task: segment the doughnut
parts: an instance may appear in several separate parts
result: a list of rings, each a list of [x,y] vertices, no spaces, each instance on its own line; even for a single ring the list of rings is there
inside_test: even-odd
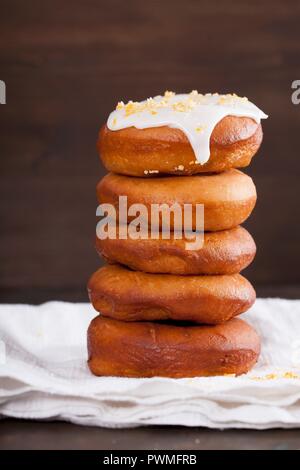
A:
[[[245,228],[239,226],[232,229],[216,232],[205,232],[204,237],[204,243],[202,248],[194,250],[187,250],[185,246],[187,239],[175,239],[173,232],[170,239],[151,239],[149,234],[149,239],[132,239],[108,238],[102,240],[96,237],[96,251],[109,263],[119,263],[125,265],[134,270],[152,273],[161,273],[181,275],[218,274],[232,274],[237,273],[246,268],[252,261],[256,252],[256,246],[252,237]]]
[[[149,179],[125,176],[112,173],[107,174],[97,185],[97,195],[99,203],[109,203],[115,206],[117,213],[118,209],[119,196],[127,196],[128,206],[136,203],[143,204],[147,208],[149,225],[151,222],[151,204],[161,204],[165,203],[171,206],[176,202],[182,209],[184,204],[192,204],[193,208],[198,204],[204,204],[204,231],[215,231],[229,229],[241,224],[249,217],[256,203],[256,188],[251,178],[238,170],[234,169],[226,172],[216,174],[181,177],[172,176]],[[182,230],[182,220],[176,222],[171,216],[170,224],[171,230]],[[196,216],[194,210],[192,228],[196,230]],[[162,221],[160,216],[160,228],[162,225]]]
[[[239,274],[211,276],[185,276],[166,274],[154,274],[131,270],[121,265],[109,265],[101,268],[92,275],[88,283],[88,291],[90,300],[96,310],[105,316],[124,321],[146,321],[165,320],[188,321],[197,323],[212,324],[222,323],[248,310],[254,303],[256,296],[255,291],[249,281]]]
[[[248,372],[257,362],[260,351],[260,340],[258,335],[252,327],[240,319],[233,319],[222,325],[210,326],[181,326],[170,324],[143,322],[128,323],[98,316],[91,322],[88,331],[88,365],[92,373],[98,376],[112,376],[137,378],[158,376],[163,377],[178,378],[204,376],[226,375],[233,374],[238,375]]]
[[[104,167],[109,171],[125,175],[140,177],[151,177],[160,174],[191,175],[206,172],[222,172],[234,168],[240,168],[248,166],[261,145],[263,135],[261,124],[256,123],[253,119],[245,117],[226,116],[215,127],[210,138],[210,157],[207,163],[201,164],[195,159],[195,155],[187,136],[179,129],[166,126],[141,129],[132,127],[114,131],[108,129],[107,125],[102,126],[98,139],[97,148]]]

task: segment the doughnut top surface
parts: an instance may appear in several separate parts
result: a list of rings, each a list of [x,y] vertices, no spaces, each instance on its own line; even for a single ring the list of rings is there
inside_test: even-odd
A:
[[[166,126],[179,129],[186,135],[193,149],[196,159],[200,164],[204,164],[209,160],[210,154],[210,137],[215,127],[224,117],[229,116],[246,117],[251,118],[259,124],[262,119],[266,119],[268,116],[245,97],[240,97],[235,94],[231,94],[221,95],[217,93],[213,94],[209,93],[202,95],[195,90],[187,94],[176,94],[173,92],[166,91],[163,97],[161,95],[139,102],[135,102],[129,101],[126,105],[122,102],[118,103],[116,110],[111,113],[107,122],[107,126],[110,130],[115,131],[131,127],[142,129]]]

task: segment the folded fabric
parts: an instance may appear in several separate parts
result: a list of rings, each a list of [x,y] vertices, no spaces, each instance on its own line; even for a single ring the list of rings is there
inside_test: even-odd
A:
[[[154,378],[150,379],[137,379],[94,377],[87,368],[86,334],[89,323],[96,313],[89,304],[81,303],[49,302],[39,306],[19,305],[0,305],[0,416],[36,419],[58,419],[80,424],[110,427],[130,427],[151,424],[198,426],[214,428],[243,428],[262,429],[282,427],[283,428],[300,427],[300,300],[268,299],[258,299],[254,306],[243,317],[256,328],[262,339],[262,353],[258,364],[249,374],[239,377],[223,377],[180,379]]]

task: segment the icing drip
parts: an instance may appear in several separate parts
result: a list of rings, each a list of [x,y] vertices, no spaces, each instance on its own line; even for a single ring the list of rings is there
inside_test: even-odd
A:
[[[194,151],[196,159],[200,164],[204,164],[209,160],[210,152],[210,137],[216,124],[228,115],[234,116],[247,117],[254,119],[259,124],[261,119],[266,119],[268,116],[245,97],[242,98],[234,94],[221,95],[217,93],[212,94],[210,93],[203,95],[194,90],[188,94],[176,94],[172,92],[165,92],[164,96],[158,96],[139,102],[134,102],[130,101],[126,104],[120,102],[117,106],[116,110],[111,113],[106,124],[111,131],[132,127],[143,129],[153,127],[167,126],[179,129],[185,133]]]

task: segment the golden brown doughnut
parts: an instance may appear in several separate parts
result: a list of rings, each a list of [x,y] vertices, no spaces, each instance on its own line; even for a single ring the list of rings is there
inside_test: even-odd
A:
[[[239,319],[234,319],[224,324],[215,326],[180,326],[165,324],[144,322],[128,323],[97,316],[91,323],[88,330],[88,349],[89,355],[88,364],[92,373],[99,376],[138,377],[151,377],[158,376],[176,378],[234,374],[239,375],[247,372],[256,364],[260,351],[260,340],[255,330],[245,322]]]
[[[255,292],[249,281],[239,274],[212,276],[184,276],[165,274],[153,274],[130,270],[120,265],[109,265],[101,268],[93,274],[88,283],[88,290],[90,299],[95,309],[105,316],[125,321],[144,321],[165,320],[188,321],[207,324],[215,324],[222,323],[248,310],[255,301]]]
[[[235,168],[240,168],[248,166],[252,158],[259,148],[262,141],[262,127],[250,118],[245,117],[227,116],[220,121],[213,130],[210,141],[210,159],[203,165],[196,163],[194,152],[187,137],[180,129],[172,128],[167,126],[143,129],[139,129],[132,127],[112,132],[105,124],[100,131],[97,147],[103,163],[107,170],[125,175],[142,177],[149,176],[157,176],[157,174],[175,174],[190,175],[205,172],[220,172]]]
[[[114,239],[108,238],[102,240],[96,237],[96,250],[107,262],[124,264],[132,269],[152,273],[159,273],[187,275],[194,274],[232,274],[237,273],[246,268],[252,261],[256,252],[256,246],[252,237],[245,228],[239,226],[232,229],[216,232],[205,232],[204,237],[204,243],[202,248],[193,250],[187,250],[185,245],[188,239],[174,239],[173,232],[170,239],[151,239],[149,234],[149,239]]]
[[[98,183],[97,190],[98,203],[112,203],[117,209],[119,196],[128,196],[128,206],[135,203],[143,203],[147,208],[150,222],[151,203],[162,204],[166,202],[169,206],[177,202],[182,208],[184,204],[191,203],[193,207],[197,204],[204,204],[204,216],[205,222],[204,227],[206,231],[215,231],[229,229],[241,224],[249,217],[256,203],[256,188],[251,178],[238,170],[230,170],[224,173],[183,177],[162,177],[151,179],[136,178],[109,173]],[[181,229],[174,222],[171,217],[171,229]],[[193,229],[196,229],[195,215],[193,213]]]

